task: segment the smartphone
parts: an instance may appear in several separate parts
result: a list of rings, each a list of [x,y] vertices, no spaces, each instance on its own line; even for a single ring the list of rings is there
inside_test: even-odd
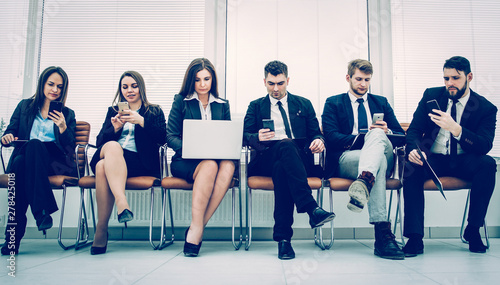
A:
[[[441,110],[438,103],[435,99],[431,99],[433,100],[430,100],[426,102],[427,106],[428,112],[436,115],[440,115],[434,112],[431,111],[434,109]]]
[[[384,115],[384,113],[374,113],[373,116],[372,120],[372,124],[376,124],[377,121],[383,121]]]
[[[129,107],[129,103],[125,101],[126,102],[118,102],[118,108],[120,112],[125,111],[123,110],[127,110],[131,109]]]
[[[273,131],[275,130],[274,127],[274,121],[271,119],[264,119],[262,120],[263,126],[263,128],[265,129],[267,128],[271,130],[269,131]]]
[[[49,113],[54,111],[55,110],[60,111],[58,112],[62,112],[63,103],[59,101],[51,101],[49,107]]]

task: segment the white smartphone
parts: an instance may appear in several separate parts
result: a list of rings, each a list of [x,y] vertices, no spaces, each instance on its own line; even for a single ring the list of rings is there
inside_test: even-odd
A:
[[[125,111],[123,110],[127,110],[131,109],[129,107],[129,103],[127,102],[118,102],[118,108],[120,112]]]
[[[384,113],[374,113],[373,116],[372,120],[372,124],[376,124],[377,121],[383,121],[384,115]]]

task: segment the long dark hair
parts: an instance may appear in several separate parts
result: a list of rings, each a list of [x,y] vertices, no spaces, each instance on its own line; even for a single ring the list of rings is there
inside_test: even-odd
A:
[[[121,82],[124,77],[130,77],[134,79],[138,85],[140,96],[142,103],[141,109],[142,108],[144,108],[144,113],[148,112],[149,111],[149,107],[153,105],[154,104],[149,103],[146,96],[146,89],[145,82],[142,76],[139,72],[135,71],[125,71],[121,76],[118,83],[118,88],[112,103],[112,105],[117,112],[118,112],[117,103],[120,102],[126,102],[126,100],[122,93],[121,88]]]
[[[217,78],[214,66],[208,59],[204,58],[197,58],[192,61],[188,67],[186,71],[182,86],[179,94],[185,97],[189,96],[195,92],[195,82],[196,74],[200,71],[207,69],[211,74],[212,78],[212,82],[210,92],[214,97],[219,98],[218,90],[217,85]]]
[[[28,110],[27,111],[29,115],[28,118],[33,119],[41,108],[42,108],[46,98],[44,92],[45,85],[48,79],[53,73],[57,73],[61,76],[63,81],[63,85],[60,96],[54,101],[60,101],[64,105],[66,101],[69,82],[68,77],[66,73],[61,67],[55,66],[50,66],[45,69],[41,74],[38,81],[37,88],[35,94],[31,97],[32,101],[28,106]]]

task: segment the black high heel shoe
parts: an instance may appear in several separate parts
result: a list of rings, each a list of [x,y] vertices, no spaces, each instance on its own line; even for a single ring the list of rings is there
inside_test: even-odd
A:
[[[43,231],[43,234],[46,235],[46,230],[50,229],[53,225],[53,221],[52,217],[48,214],[47,213],[46,215],[44,210],[42,216],[38,219],[36,221],[37,227],[39,231]]]
[[[127,222],[132,221],[133,219],[133,214],[129,209],[125,209],[119,214],[118,215],[118,221],[121,223],[125,223],[125,228],[127,228]]]
[[[184,250],[183,250],[186,257],[194,257],[198,256],[202,243],[202,241],[197,245],[187,242],[187,236],[189,229],[189,227],[188,227],[185,233],[185,239]]]
[[[9,248],[9,243],[6,241],[1,248],[1,255],[4,256],[12,255],[12,253],[15,255],[17,255],[19,251],[19,244],[15,243],[13,247],[11,243],[10,246],[12,248]]]
[[[90,254],[93,255],[97,255],[106,253],[108,240],[109,238],[109,233],[107,233],[106,245],[103,247],[96,247],[92,246],[90,250]]]

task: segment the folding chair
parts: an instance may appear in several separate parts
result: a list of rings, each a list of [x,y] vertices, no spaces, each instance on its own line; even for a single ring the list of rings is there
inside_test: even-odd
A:
[[[248,147],[245,147],[245,177],[247,177],[246,190],[246,233],[245,250],[249,250],[252,240],[252,190],[274,191],[274,185],[271,177],[263,176],[248,176],[248,167],[250,160],[250,154],[252,150]],[[309,177],[307,178],[309,186],[312,190],[317,190],[317,202],[320,207],[323,203],[323,178],[313,177]],[[314,240],[316,245],[322,249],[325,249],[322,239],[322,233],[321,228],[314,228]],[[320,160],[322,162],[321,166],[324,166],[324,160],[325,156],[322,152]],[[331,224],[333,229],[333,221],[332,219]]]
[[[174,229],[174,225],[171,198],[170,190],[179,190],[192,191],[193,184],[188,182],[184,179],[171,176],[170,172],[170,168],[168,164],[167,149],[167,143],[164,146],[164,156],[163,164],[166,165],[166,177],[163,177],[161,182],[162,190],[162,200],[163,198],[162,207],[163,205],[162,214],[162,219],[161,240],[159,250],[173,243],[175,238]],[[234,178],[230,185],[232,193],[232,243],[236,251],[241,247],[243,238],[242,229],[242,203],[240,183],[238,178]],[[236,189],[238,189],[239,195],[239,201],[240,233],[239,242],[236,244],[235,237],[236,195],[235,194]],[[171,225],[171,238],[167,243],[167,238],[165,232],[165,223],[166,199],[168,195],[168,201]]]
[[[62,243],[63,225],[66,200],[66,194],[68,187],[78,186],[78,182],[83,172],[85,165],[84,151],[89,140],[90,128],[90,124],[83,121],[76,121],[76,137],[75,160],[78,170],[78,177],[74,177],[62,175],[57,175],[49,176],[49,181],[52,189],[63,190],[62,202],[60,220],[58,231],[58,244],[65,250],[73,248],[76,250],[90,244],[87,217],[85,209],[84,189],[80,189],[80,207],[77,230],[76,240],[74,244],[67,246]],[[2,174],[0,178],[0,188],[7,188],[8,177],[7,174]],[[3,158],[3,145],[0,150],[0,155],[4,172],[5,173],[5,162]],[[95,224],[95,218],[93,214],[92,216]]]
[[[140,176],[134,177],[127,178],[126,183],[125,189],[128,190],[140,190],[138,191],[151,190],[150,207],[151,207],[150,214],[149,237],[149,241],[151,245],[154,250],[158,249],[158,245],[155,244],[153,240],[153,225],[154,203],[154,188],[160,186],[160,179],[153,176]],[[97,148],[95,145],[88,144],[85,150],[86,166],[87,172],[87,176],[81,178],[78,182],[78,186],[82,189],[89,189],[91,194],[91,189],[95,189],[95,175],[90,175],[90,169],[88,157],[88,148]],[[163,149],[160,145],[159,149],[159,153],[160,165],[162,159]],[[94,212],[92,196],[90,199],[92,208],[92,212]],[[163,169],[160,169],[161,173],[163,173]],[[95,228],[95,221],[94,223],[94,230]],[[162,165],[159,166],[162,168]]]
[[[389,201],[389,205],[387,221],[390,221],[390,209],[392,201],[392,197],[393,191],[396,191],[398,197],[400,197],[402,185],[400,173],[401,169],[400,165],[401,147],[394,149],[394,163],[392,175],[386,179],[386,190],[391,190],[391,195]],[[330,191],[330,209],[333,210],[333,192],[347,192],[350,186],[355,180],[350,179],[333,177],[325,181],[326,183],[326,187],[329,187]],[[329,245],[325,245],[325,249],[329,249],[333,246],[334,240],[334,228],[332,224],[331,231],[331,237]],[[396,219],[395,224],[398,218],[396,215]],[[398,204],[400,201],[398,198]]]

